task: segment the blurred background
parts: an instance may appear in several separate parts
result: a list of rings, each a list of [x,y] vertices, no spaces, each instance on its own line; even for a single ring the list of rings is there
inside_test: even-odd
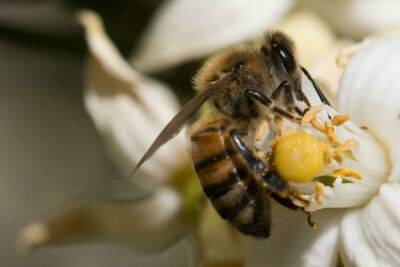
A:
[[[119,175],[107,157],[100,139],[83,106],[83,64],[86,53],[86,46],[81,28],[74,19],[74,11],[83,7],[92,8],[102,14],[107,21],[107,29],[123,52],[127,54],[160,1],[113,1],[112,5],[107,1],[0,1],[0,58],[1,118],[2,128],[0,142],[1,151],[0,170],[0,266],[158,266],[167,262],[166,266],[184,266],[187,259],[184,245],[180,245],[158,256],[144,257],[135,256],[128,248],[104,243],[45,249],[28,258],[19,257],[15,251],[15,240],[18,231],[29,222],[39,218],[62,203],[81,194],[101,194],[109,185]]]
[[[3,0],[0,4],[0,119],[1,126],[0,134],[0,266],[42,266],[97,266],[187,266],[191,258],[186,240],[159,254],[146,256],[133,253],[129,247],[104,242],[91,244],[46,248],[27,258],[22,258],[15,253],[15,239],[19,230],[28,223],[39,218],[63,203],[82,195],[102,195],[120,174],[108,158],[101,139],[84,107],[83,99],[84,83],[84,66],[87,50],[82,29],[75,18],[76,11],[83,9],[95,10],[104,19],[105,29],[124,57],[139,70],[166,83],[174,90],[181,101],[187,100],[193,93],[191,89],[191,78],[206,56],[237,42],[251,40],[266,27],[278,26],[292,33],[298,44],[300,57],[332,95],[338,80],[339,72],[334,66],[334,55],[343,45],[357,42],[368,36],[396,29],[400,22],[400,6],[396,1],[354,1],[350,0],[322,1],[315,0],[299,1],[264,1],[261,8],[256,8],[262,1],[220,1],[214,5],[212,1],[136,0],[97,1]],[[179,17],[180,21],[170,23],[164,33],[158,24],[170,19]],[[231,27],[232,20],[249,22],[245,28]],[[241,19],[238,13],[225,11],[231,7],[241,10],[247,16]],[[246,5],[256,7],[246,11]],[[152,46],[159,47],[160,51],[152,50]],[[177,47],[182,50],[174,51],[171,47]],[[167,12],[182,12],[174,15]],[[172,26],[177,25],[176,32]]]

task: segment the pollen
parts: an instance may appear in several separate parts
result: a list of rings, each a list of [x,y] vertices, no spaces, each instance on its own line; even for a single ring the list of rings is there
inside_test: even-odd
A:
[[[336,126],[339,126],[343,124],[344,123],[349,120],[350,116],[348,115],[336,115],[332,120],[332,124]]]
[[[286,135],[276,140],[276,143],[274,147],[274,165],[277,171],[283,179],[293,182],[307,182],[312,180],[321,170],[324,165],[324,156],[322,147],[318,139],[304,132],[299,132],[290,135]]]
[[[325,127],[324,125],[320,123],[315,119],[315,118],[311,120],[310,123],[315,129],[323,133],[327,132],[326,131]]]
[[[325,122],[325,130],[326,136],[328,140],[331,144],[336,145],[340,144],[340,142],[337,136],[333,127],[333,124],[330,122]]]
[[[338,145],[340,146],[337,146],[335,150],[339,153],[352,150],[354,149],[356,144],[356,140],[352,139],[349,139],[344,142],[345,143]]]
[[[362,178],[361,174],[357,171],[353,169],[349,168],[341,168],[343,169],[338,169],[333,171],[332,174],[335,177],[352,177],[358,179],[362,179]]]

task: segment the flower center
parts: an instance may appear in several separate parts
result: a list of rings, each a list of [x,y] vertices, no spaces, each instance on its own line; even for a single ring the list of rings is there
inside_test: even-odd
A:
[[[324,165],[323,149],[318,139],[307,133],[303,132],[299,132],[282,137],[277,140],[274,150],[274,164],[277,171],[283,179],[292,182],[308,182],[315,178],[321,170]]]

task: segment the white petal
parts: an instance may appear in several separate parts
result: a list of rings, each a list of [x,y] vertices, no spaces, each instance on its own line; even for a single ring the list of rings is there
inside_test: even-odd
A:
[[[308,8],[310,8],[320,15],[329,23],[333,26],[336,31],[343,35],[347,35],[352,37],[361,38],[371,34],[395,27],[400,26],[400,2],[396,0],[368,1],[369,0],[346,0],[332,1],[308,0],[299,2]]]
[[[362,179],[358,179],[347,177],[346,178],[354,183],[344,183],[338,182],[334,184],[333,188],[328,186],[324,186],[324,202],[319,204],[313,202],[306,210],[313,211],[325,208],[344,208],[360,206],[368,202],[374,196],[378,193],[380,185],[385,182],[390,172],[390,165],[386,156],[386,152],[383,146],[375,140],[373,136],[366,132],[350,121],[348,121],[341,126],[336,128],[335,131],[340,142],[343,143],[347,140],[352,139],[356,141],[356,147],[352,150],[356,160],[344,157],[342,165],[334,161],[323,169],[319,175],[331,175],[333,170],[341,168],[350,168],[361,172]],[[325,105],[323,110],[317,117],[320,122],[328,121],[328,113],[332,119],[337,113],[332,107]],[[308,82],[304,82],[304,92],[309,99],[312,105],[318,104],[319,100],[311,85],[311,91]],[[314,193],[315,182],[308,183],[299,183],[291,184],[301,191],[310,194]],[[326,139],[325,135],[314,129],[310,126],[307,126],[303,129],[322,140]]]
[[[390,164],[387,157],[385,148],[371,135],[360,128],[349,120],[340,127],[336,127],[336,132],[341,144],[347,140],[352,139],[356,140],[357,146],[353,151],[356,161],[345,157],[342,165],[332,161],[319,175],[330,175],[334,169],[345,168],[351,168],[360,172],[362,176],[361,180],[346,177],[354,183],[335,183],[334,187],[324,186],[325,199],[322,204],[313,203],[306,209],[312,211],[324,208],[335,208],[354,207],[362,205],[368,202],[374,196],[378,193],[380,185],[385,182],[390,173]],[[321,102],[314,88],[309,80],[303,77],[302,89],[305,94],[310,101],[311,105],[321,105]],[[317,117],[320,122],[328,121],[328,113],[332,119],[337,113],[332,107],[325,105],[323,110]],[[301,191],[311,195],[314,191],[314,182],[311,183],[291,184]],[[310,126],[306,126],[305,130],[315,136],[323,140],[327,138],[325,136]],[[300,126],[289,123],[286,124],[295,128]]]
[[[385,182],[390,172],[390,165],[387,159],[386,152],[382,145],[375,140],[371,135],[362,130],[352,122],[347,122],[341,127],[337,127],[336,132],[342,143],[348,139],[353,139],[357,141],[357,146],[353,151],[354,155],[357,159],[357,161],[345,158],[343,164],[332,163],[329,169],[347,168],[351,168],[360,172],[362,176],[362,180],[351,179],[354,183],[336,183],[333,188],[329,187],[325,187],[325,202],[317,208],[332,208],[355,207],[367,203],[372,197],[378,193],[380,185]],[[326,107],[332,117],[337,114],[332,108]]]
[[[227,46],[253,37],[278,20],[292,7],[293,0],[282,0],[278,1],[270,0],[204,0],[200,1],[194,0],[173,0],[168,2],[154,15],[154,19],[132,60],[133,64],[139,69],[146,72],[151,72],[165,68],[169,66],[193,59],[205,56]]]
[[[175,115],[179,106],[176,99],[164,84],[146,77],[131,68],[127,62],[123,59],[105,33],[100,19],[95,13],[88,11],[80,12],[79,18],[86,30],[86,35],[90,53],[90,58],[88,62],[85,101],[86,107],[97,128],[104,138],[115,161],[124,175],[128,175],[154,139],[170,119]],[[181,159],[185,159],[184,145],[182,135],[161,148],[148,162],[143,165],[143,170],[155,181],[163,180],[168,174],[168,170],[172,169],[182,162]]]
[[[19,236],[17,243],[18,247],[21,252],[28,252],[33,249],[43,246],[67,244],[72,242],[75,243],[92,242],[99,239],[125,243],[131,246],[137,251],[146,252],[159,251],[165,249],[178,240],[183,236],[184,228],[179,219],[181,208],[181,199],[175,191],[167,189],[162,189],[148,197],[130,202],[106,201],[101,200],[85,202],[69,209],[64,210],[47,220],[29,225],[22,230]]]
[[[223,264],[229,263],[231,264],[226,266],[241,266],[244,260],[244,251],[242,247],[242,243],[238,231],[233,228],[228,222],[223,220],[217,213],[215,209],[214,209],[209,202],[202,212],[202,216],[198,224],[197,239],[198,246],[202,263],[206,266],[218,266]]]
[[[379,195],[374,198],[365,208],[358,210],[357,209],[349,211],[345,216],[340,226],[340,249],[341,255],[346,266],[398,266],[400,259],[400,227],[400,212],[399,208],[400,204],[400,185],[396,182],[382,185]]]
[[[247,256],[248,265],[252,267],[263,266],[279,267],[292,266],[317,267],[336,266],[338,258],[338,225],[343,213],[338,210],[323,210],[313,213],[313,218],[316,222],[318,226],[314,232],[308,225],[305,216],[300,212],[292,211],[280,206],[273,206],[272,214],[273,218],[272,232],[270,237],[264,241],[254,239],[250,240],[250,247]]]
[[[389,180],[393,181],[400,178],[400,90],[397,89],[400,82],[400,66],[398,63],[400,59],[400,38],[390,37],[373,42],[371,45],[357,53],[351,60],[343,75],[340,86],[337,103],[339,112],[350,114],[352,120],[361,126],[367,126],[370,132],[374,134],[379,141],[383,143],[388,151],[392,165],[392,170]]]

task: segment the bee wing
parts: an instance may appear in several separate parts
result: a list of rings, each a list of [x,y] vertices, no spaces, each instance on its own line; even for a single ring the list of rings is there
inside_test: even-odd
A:
[[[235,73],[231,72],[226,74],[209,87],[193,98],[183,106],[183,107],[172,119],[165,127],[157,137],[144,155],[140,160],[133,171],[129,177],[132,177],[133,175],[147,159],[151,157],[161,146],[174,137],[178,134],[185,124],[190,117],[194,115],[197,110],[217,91],[221,88],[225,86],[233,77]]]

